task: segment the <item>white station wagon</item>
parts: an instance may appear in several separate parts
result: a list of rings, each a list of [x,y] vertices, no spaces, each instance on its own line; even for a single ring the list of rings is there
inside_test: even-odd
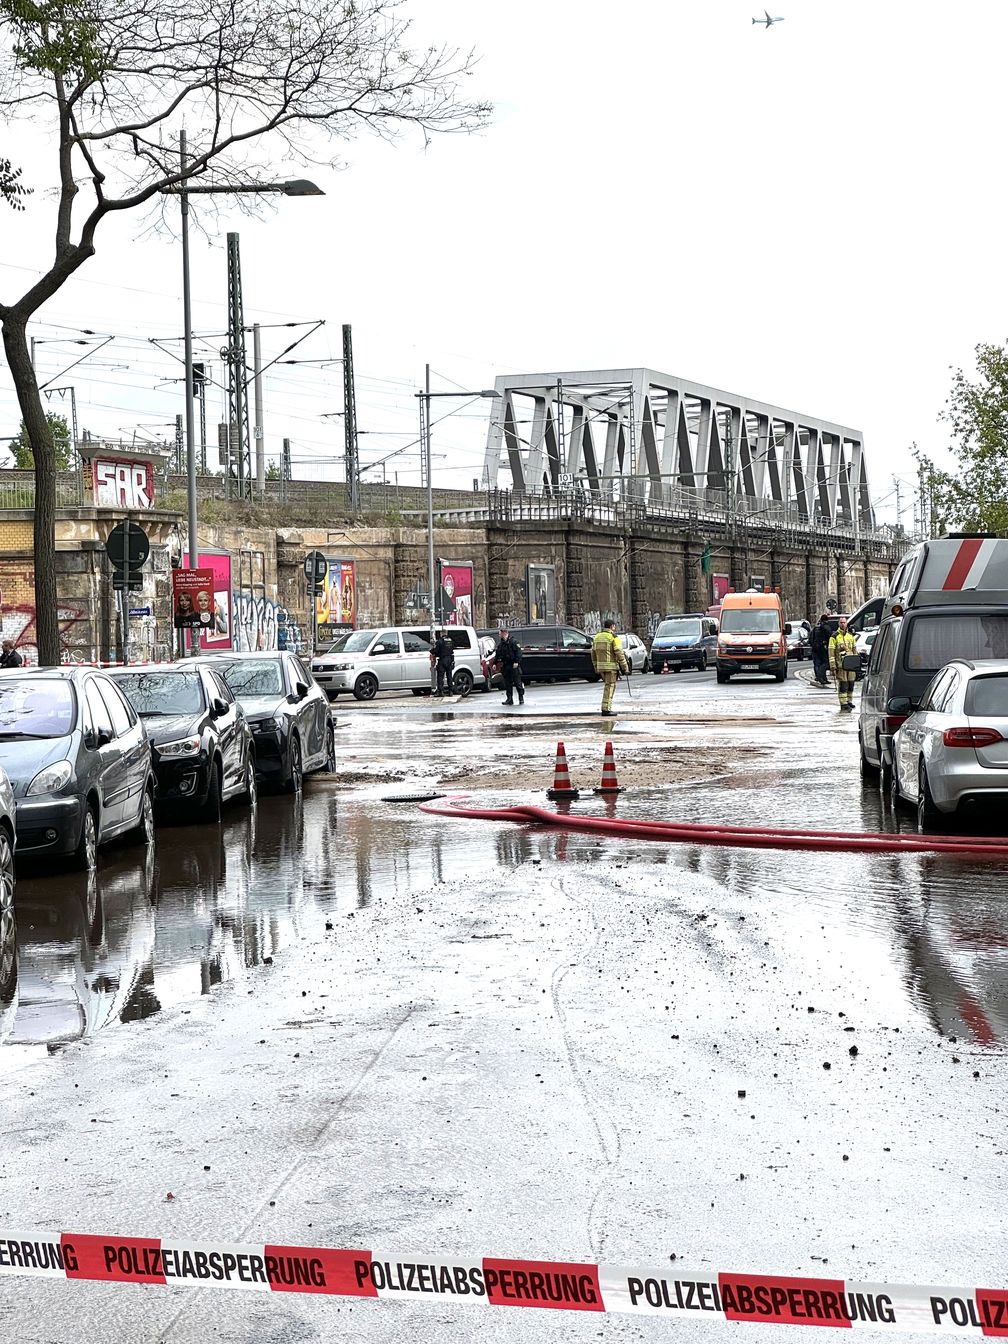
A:
[[[363,701],[373,700],[379,691],[412,691],[418,695],[431,688],[430,629],[416,626],[354,631],[337,652],[320,655],[312,661],[312,675],[331,699],[348,692]],[[483,685],[484,677],[478,636],[472,627],[446,626],[444,630],[456,650],[452,687],[456,695],[468,695],[476,684]]]

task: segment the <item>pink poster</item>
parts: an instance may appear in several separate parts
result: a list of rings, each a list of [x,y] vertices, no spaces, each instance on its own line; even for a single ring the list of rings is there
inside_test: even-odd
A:
[[[232,648],[232,616],[231,561],[228,553],[199,553],[198,565],[201,570],[211,571],[212,577],[212,619],[209,624],[200,630],[200,647],[205,650],[228,649]],[[183,555],[182,568],[188,569],[188,555]]]

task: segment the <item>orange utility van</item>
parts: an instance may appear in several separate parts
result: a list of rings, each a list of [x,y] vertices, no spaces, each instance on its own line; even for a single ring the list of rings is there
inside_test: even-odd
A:
[[[724,684],[736,673],[755,673],[772,674],[779,683],[785,680],[788,668],[786,635],[791,629],[784,622],[780,597],[775,592],[727,593],[722,601],[716,657],[716,682]]]

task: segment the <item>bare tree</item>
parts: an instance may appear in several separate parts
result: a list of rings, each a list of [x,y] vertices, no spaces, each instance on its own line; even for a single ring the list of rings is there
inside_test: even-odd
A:
[[[471,130],[487,120],[488,104],[461,97],[461,84],[473,69],[473,54],[441,46],[412,50],[400,0],[187,0],[0,0],[0,119],[8,123],[21,115],[48,132],[58,189],[29,206],[20,168],[0,157],[0,201],[19,209],[51,209],[55,246],[51,266],[13,303],[0,303],[4,348],[35,462],[35,599],[40,664],[59,662],[54,530],[56,470],[53,442],[29,354],[27,322],[94,253],[97,230],[107,216],[152,205],[163,191],[211,173],[215,185],[246,187],[263,177],[272,161],[331,162],[332,143],[366,129],[391,139],[411,126],[423,132]],[[187,163],[181,166],[176,133],[185,123],[189,140]]]

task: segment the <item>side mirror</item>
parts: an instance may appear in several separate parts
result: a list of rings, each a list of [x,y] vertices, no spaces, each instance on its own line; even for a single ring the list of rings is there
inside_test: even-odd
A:
[[[107,729],[102,728],[94,735],[95,747],[100,748],[112,742],[113,736],[111,732]]]
[[[219,698],[215,698],[212,703],[210,709],[211,717],[215,719],[225,716],[228,711],[228,706],[225,701]]]
[[[887,701],[886,710],[887,714],[894,715],[909,715],[916,707],[908,697],[896,696],[898,697],[892,697]]]
[[[301,701],[309,694],[309,688],[304,682],[298,682],[295,687],[295,701]]]

